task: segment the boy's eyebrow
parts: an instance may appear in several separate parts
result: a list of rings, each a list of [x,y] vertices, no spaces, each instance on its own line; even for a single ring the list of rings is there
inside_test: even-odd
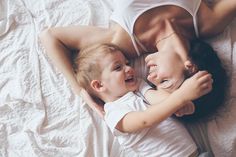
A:
[[[121,64],[121,61],[119,60],[115,60],[117,61],[113,61],[111,64],[111,68],[112,68],[118,64]]]
[[[108,68],[112,68],[119,62],[117,61],[113,61],[109,64]]]
[[[116,66],[114,65],[121,63],[118,61],[113,61],[111,65],[114,66]]]

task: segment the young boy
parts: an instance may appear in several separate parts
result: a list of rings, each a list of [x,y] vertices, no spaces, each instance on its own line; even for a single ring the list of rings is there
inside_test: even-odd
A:
[[[163,99],[162,91],[154,90],[144,82],[139,80],[136,78],[134,69],[131,67],[119,48],[110,44],[99,44],[80,51],[76,62],[77,64],[76,74],[79,85],[87,91],[95,100],[104,102],[105,120],[112,133],[117,137],[120,144],[125,149],[130,149],[140,156],[147,156],[151,157],[164,156],[180,157],[197,156],[197,148],[191,137],[188,133],[184,126],[173,118],[170,116],[193,100],[198,98],[210,92],[212,88],[212,82],[211,75],[205,71],[200,71],[183,83],[180,88],[175,91],[164,100]]]

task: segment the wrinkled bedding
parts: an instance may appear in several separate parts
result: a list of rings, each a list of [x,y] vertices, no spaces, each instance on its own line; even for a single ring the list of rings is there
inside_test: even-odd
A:
[[[1,0],[0,3],[0,157],[90,157],[114,157],[131,156],[132,152],[124,152],[113,137],[103,121],[82,101],[80,97],[75,95],[70,88],[68,83],[63,76],[52,64],[39,41],[38,36],[41,31],[46,28],[52,26],[67,26],[73,24],[94,25],[103,27],[107,27],[109,22],[109,16],[112,10],[112,1],[106,0],[40,0]],[[234,84],[236,80],[236,22],[233,22],[223,33],[209,41],[217,51],[229,68],[232,83],[229,89],[230,95],[227,102],[227,109],[222,111],[222,115],[215,119],[207,123],[209,141],[214,155],[220,157],[230,157],[236,154],[236,125],[235,121],[236,117],[236,90]]]

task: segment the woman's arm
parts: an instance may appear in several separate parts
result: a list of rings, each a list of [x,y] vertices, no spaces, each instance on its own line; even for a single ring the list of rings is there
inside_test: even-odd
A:
[[[98,38],[99,35],[104,36],[103,31],[104,33],[105,29],[97,27],[83,26],[71,26],[67,27],[62,27],[52,28],[45,30],[40,34],[40,38],[43,45],[46,50],[46,52],[49,57],[53,62],[53,63],[64,75],[70,84],[73,90],[76,94],[79,94],[80,89],[78,86],[72,66],[72,63],[70,62],[70,58],[72,51],[70,50],[78,50],[85,47],[90,45],[91,44],[96,43],[103,42],[104,38]]]
[[[61,71],[69,83],[75,94],[79,95],[81,90],[77,82],[75,75],[70,58],[72,51],[70,50],[79,50],[83,48],[92,44],[103,42],[107,41],[106,34],[107,30],[103,28],[88,26],[70,26],[68,27],[63,27],[51,28],[43,31],[40,35],[40,39],[45,49],[47,54],[52,61],[55,66]],[[93,109],[100,115],[103,115],[102,111],[103,109],[98,105],[94,102],[93,102],[91,98],[87,96],[86,92],[82,92],[81,95],[87,104]]]
[[[134,132],[144,128],[150,127],[155,124],[158,124],[164,120],[169,117],[188,102],[193,100],[206,94],[211,91],[212,87],[212,82],[211,75],[206,72],[202,71],[203,72],[199,72],[189,79],[186,80],[181,87],[168,96],[169,97],[157,105],[153,105],[149,107],[144,111],[137,111],[131,112],[125,115],[122,119],[117,125],[116,128],[121,131],[124,132]]]
[[[69,81],[70,85],[75,93],[78,94],[80,93],[80,89],[78,86],[74,73],[73,69],[72,64],[70,61],[70,57],[71,53],[69,48],[63,43],[63,37],[62,40],[60,35],[58,38],[58,30],[56,27],[55,29],[51,28],[53,29],[48,29],[43,31],[40,35],[40,38],[41,42],[45,49],[47,54],[52,61],[55,66],[62,72],[68,81]]]
[[[226,27],[236,16],[236,0],[221,0],[216,3],[212,3],[212,4],[208,6],[206,3],[202,1],[198,13],[198,25],[201,38],[202,37],[210,37],[222,32]]]

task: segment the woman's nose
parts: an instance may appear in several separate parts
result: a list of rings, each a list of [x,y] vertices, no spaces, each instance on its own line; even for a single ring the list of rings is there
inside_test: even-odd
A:
[[[160,79],[156,73],[150,73],[147,77],[148,80],[156,86],[158,86],[160,82]]]
[[[150,54],[145,57],[145,62],[148,63],[150,61],[152,54]]]
[[[150,54],[146,56],[145,61],[147,65],[155,64],[153,62],[155,61],[153,60],[155,55],[154,54]]]

